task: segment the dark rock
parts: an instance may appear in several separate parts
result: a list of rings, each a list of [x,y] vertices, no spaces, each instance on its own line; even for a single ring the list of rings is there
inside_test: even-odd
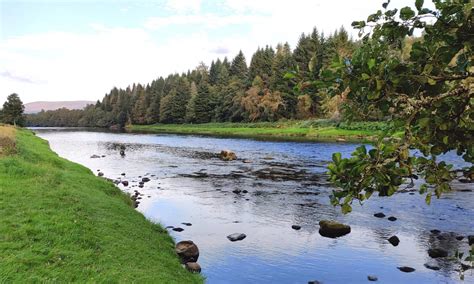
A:
[[[138,184],[140,185],[137,187],[142,188],[145,186],[143,184]]]
[[[169,229],[171,229],[175,227],[173,226],[167,226],[164,228]]]
[[[104,176],[104,173],[103,172],[99,172],[98,175],[100,177]]]
[[[439,248],[432,248],[428,250],[428,254],[431,258],[435,258],[446,257],[448,256],[448,252],[446,250]]]
[[[469,245],[473,245],[474,243],[474,235],[469,235],[468,237],[467,235]]]
[[[145,178],[142,178],[142,182],[148,182],[151,180],[147,177],[143,177]]]
[[[246,163],[252,163],[252,161],[245,159],[241,162]]]
[[[438,271],[436,270],[440,270],[440,267],[434,264],[426,263],[423,265],[428,269]]]
[[[129,184],[129,182],[127,181],[123,181],[121,182],[124,186],[128,186]]]
[[[201,272],[201,268],[199,264],[196,262],[188,262],[185,264],[185,268],[189,271],[193,273],[199,273]]]
[[[416,271],[415,270],[415,269],[411,267],[403,266],[401,267],[397,267],[400,271],[408,273]]]
[[[378,277],[374,275],[368,275],[367,277],[369,281],[378,281]]]
[[[221,160],[226,161],[231,161],[237,159],[237,157],[235,153],[229,150],[222,150],[219,156]]]
[[[312,281],[308,281],[308,284],[324,284],[322,282],[315,280],[310,280]]]
[[[464,271],[466,271],[473,268],[474,267],[464,263],[461,263],[461,269]]]
[[[199,256],[199,250],[195,243],[193,241],[189,240],[184,240],[186,241],[181,241],[177,243],[175,247],[175,251],[179,257],[182,263],[192,262],[196,262],[198,260]]]
[[[429,231],[433,234],[438,234],[442,231],[435,229]]]
[[[125,173],[121,173],[122,177],[123,176],[127,175]]]
[[[460,241],[464,239],[464,236],[461,236],[459,235],[455,237],[456,239],[456,240]]]
[[[414,192],[410,192],[409,195],[415,195],[415,193]]]
[[[384,213],[380,212],[379,213],[375,213],[374,216],[378,218],[384,218],[386,215]]]
[[[389,216],[391,217],[388,217],[388,220],[393,222],[394,221],[398,220],[397,219],[397,218],[393,216]]]
[[[232,191],[234,194],[240,194],[241,192],[241,190],[237,189],[236,189]]]
[[[249,192],[247,190],[243,190],[242,193],[244,193],[244,194]]]
[[[232,234],[227,236],[227,237],[230,241],[234,242],[236,241],[240,241],[246,238],[246,235],[242,233],[236,233]]]
[[[125,151],[124,150],[120,150],[120,154],[121,156],[125,156]]]
[[[350,233],[351,231],[351,227],[347,225],[343,224],[333,221],[325,220],[323,220],[319,222],[320,227],[319,231],[320,235],[325,237],[332,238],[336,238]]]
[[[101,155],[102,158],[106,157],[106,155]]]
[[[144,185],[144,183],[145,182],[141,181],[140,180],[139,185]]]
[[[172,229],[173,231],[180,232],[184,231],[184,229],[179,227],[176,227]]]
[[[393,236],[389,238],[388,241],[389,242],[394,246],[398,246],[398,245],[400,242],[399,238],[397,236]]]
[[[182,222],[184,223],[180,223],[186,226],[192,226],[192,223]]]
[[[95,159],[96,158],[100,158],[100,156],[95,154],[89,157]]]
[[[437,236],[437,239],[440,240],[446,240],[447,239],[445,234],[441,234]]]
[[[301,226],[297,225],[292,225],[292,229],[296,230],[300,230],[301,228]]]

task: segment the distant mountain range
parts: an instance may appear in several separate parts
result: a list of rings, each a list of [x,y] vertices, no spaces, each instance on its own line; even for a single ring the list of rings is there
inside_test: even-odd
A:
[[[24,104],[25,106],[25,113],[37,113],[41,111],[42,110],[48,111],[49,110],[54,110],[62,108],[73,109],[82,109],[89,104],[93,104],[96,102],[92,101],[36,101],[38,102],[33,102]]]

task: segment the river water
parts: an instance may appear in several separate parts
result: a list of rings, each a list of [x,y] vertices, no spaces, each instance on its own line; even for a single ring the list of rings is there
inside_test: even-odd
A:
[[[344,143],[315,143],[260,141],[248,139],[222,138],[196,136],[114,133],[76,129],[34,129],[37,135],[49,141],[51,148],[61,156],[90,168],[94,173],[103,172],[105,177],[115,180],[128,180],[129,186],[118,185],[122,190],[131,193],[137,190],[143,195],[138,210],[151,220],[164,225],[184,228],[182,232],[169,231],[176,241],[192,239],[200,249],[199,260],[208,283],[306,283],[312,279],[325,283],[368,283],[367,275],[376,275],[380,283],[460,283],[459,264],[445,258],[431,259],[426,252],[430,247],[441,247],[453,252],[457,249],[468,252],[469,247],[466,238],[458,240],[454,237],[474,234],[474,194],[472,184],[454,184],[455,191],[443,195],[441,199],[433,199],[430,207],[424,203],[424,197],[415,192],[398,193],[389,198],[373,197],[362,205],[354,204],[352,213],[345,215],[328,203],[332,189],[327,179],[325,166],[337,150],[347,157],[358,144]],[[318,222],[323,219],[333,219],[351,225],[351,234],[335,239],[320,236]],[[230,149],[238,155],[238,161],[223,162],[215,155],[223,149]],[[248,236],[242,241],[231,242],[225,237],[233,233],[243,233]],[[398,218],[395,222],[372,216],[378,212]],[[465,272],[465,283],[474,283],[474,273],[472,269]],[[395,234],[401,240],[398,246],[392,246],[386,239]],[[399,265],[416,268],[415,272],[405,273],[398,270]],[[138,182],[145,176],[152,180],[139,189]],[[441,267],[438,271],[426,269],[425,262]],[[125,157],[119,154],[120,146],[125,146]],[[292,230],[292,224],[301,226],[301,230]],[[433,229],[441,230],[439,234],[431,233]],[[91,159],[93,155],[105,156]]]

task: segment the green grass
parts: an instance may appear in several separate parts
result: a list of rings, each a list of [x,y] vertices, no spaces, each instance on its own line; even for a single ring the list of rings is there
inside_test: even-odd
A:
[[[61,158],[51,151],[46,141],[36,137],[32,132],[25,130],[18,130],[16,140],[17,153],[0,159],[0,282],[104,282],[189,283],[203,283],[202,276],[187,272],[181,265],[174,252],[174,241],[161,226],[150,222],[142,215],[131,207],[130,199],[111,183],[94,176],[89,169]]]
[[[308,121],[263,122],[259,123],[217,123],[195,124],[166,124],[144,125],[133,125],[127,126],[128,131],[162,133],[191,134],[242,137],[256,137],[289,140],[318,141],[337,141],[343,139],[347,141],[370,141],[374,139],[387,128],[387,124],[382,122],[358,122],[349,124],[343,123],[337,124],[327,120],[310,120]]]

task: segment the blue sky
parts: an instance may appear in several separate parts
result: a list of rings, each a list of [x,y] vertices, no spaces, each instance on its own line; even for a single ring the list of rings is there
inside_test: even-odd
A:
[[[0,0],[0,102],[4,100],[10,93],[17,92],[24,102],[43,100],[98,100],[114,86],[123,88],[135,82],[147,83],[156,78],[174,72],[182,72],[195,67],[202,61],[209,65],[212,59],[225,56],[232,58],[241,49],[249,61],[252,54],[258,46],[273,45],[288,41],[293,49],[302,32],[310,32],[314,26],[328,34],[343,25],[349,30],[351,21],[361,19],[380,8],[382,0],[295,0],[291,1],[227,0],[210,1],[202,0],[116,1],[109,0],[41,1]],[[411,0],[393,0],[392,5],[397,8],[411,4]]]

